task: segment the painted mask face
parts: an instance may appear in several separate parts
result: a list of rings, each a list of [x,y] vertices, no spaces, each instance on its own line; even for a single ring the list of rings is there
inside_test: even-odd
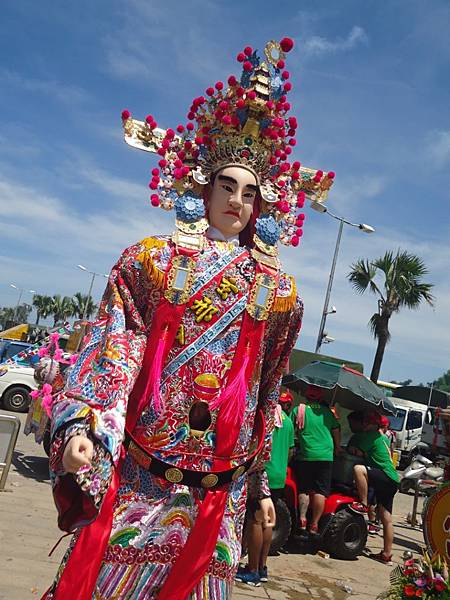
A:
[[[237,166],[229,166],[218,172],[215,177],[211,195],[208,204],[209,224],[219,230],[227,239],[240,233],[247,225],[251,217],[258,189],[255,176],[249,171]]]

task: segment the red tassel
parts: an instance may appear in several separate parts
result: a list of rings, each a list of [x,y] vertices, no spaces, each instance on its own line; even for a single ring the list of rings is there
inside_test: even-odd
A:
[[[163,360],[167,338],[167,327],[163,332],[161,338],[159,339],[149,372],[144,394],[145,398],[149,400],[151,395],[154,409],[157,414],[161,414],[164,407],[164,403],[160,393],[161,377],[163,365]]]
[[[246,398],[248,385],[247,380],[247,368],[249,363],[250,355],[249,348],[247,348],[240,367],[234,378],[211,404],[212,410],[220,406],[220,421],[222,426],[226,428],[242,422],[246,404]]]

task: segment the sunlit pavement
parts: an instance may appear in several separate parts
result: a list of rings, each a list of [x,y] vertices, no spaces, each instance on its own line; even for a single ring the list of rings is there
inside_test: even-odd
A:
[[[22,426],[5,492],[0,493],[0,600],[26,600],[30,598],[39,598],[51,582],[70,538],[64,538],[51,557],[46,556],[61,535],[56,525],[56,512],[53,505],[48,474],[48,462],[42,447],[35,444],[32,436],[26,437],[22,433],[25,415],[19,415]],[[387,588],[391,569],[365,556],[353,562],[322,558],[317,555],[291,553],[269,558],[269,582],[258,588],[237,584],[232,598],[242,600],[250,598],[262,598],[274,600],[305,600],[310,597],[343,600],[349,596],[347,589],[351,589],[351,598],[355,600],[374,600],[379,593]],[[405,518],[412,508],[412,496],[397,494],[394,509],[395,532],[394,561],[399,564],[404,550],[418,551],[423,543],[422,533],[407,526]],[[382,537],[369,535],[368,546],[371,551],[379,551],[382,546]]]

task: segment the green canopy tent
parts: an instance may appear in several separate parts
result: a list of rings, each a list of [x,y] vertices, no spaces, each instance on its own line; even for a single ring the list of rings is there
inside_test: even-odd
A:
[[[331,404],[339,403],[343,407],[349,410],[367,410],[372,408],[381,413],[396,415],[396,410],[392,401],[384,395],[381,389],[361,373],[346,366],[324,361],[315,361],[285,376],[282,382],[284,386],[297,392],[302,393],[309,384],[322,388],[325,394],[324,399]]]

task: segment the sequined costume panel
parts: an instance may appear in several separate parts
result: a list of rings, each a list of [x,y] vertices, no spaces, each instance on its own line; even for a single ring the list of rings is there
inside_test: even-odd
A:
[[[171,254],[168,239],[150,238],[128,249],[113,269],[101,308],[100,317],[91,329],[78,362],[72,369],[67,388],[55,405],[52,422],[53,428],[52,477],[56,502],[65,476],[61,461],[64,445],[69,437],[81,432],[92,438],[96,449],[91,470],[75,476],[81,494],[88,495],[98,511],[121,451],[128,396],[137,378],[154,312],[161,297],[165,275]],[[210,410],[211,421],[202,435],[195,435],[190,425],[190,412],[194,402],[212,402],[226,381],[237,346],[246,298],[255,275],[255,263],[246,250],[226,243],[208,241],[206,249],[197,259],[196,272],[204,304],[189,304],[183,316],[177,340],[170,352],[163,371],[161,388],[164,410],[158,417],[151,403],[139,418],[133,434],[141,445],[166,462],[176,467],[208,471],[214,459],[216,411]],[[111,534],[96,584],[95,599],[142,600],[155,597],[185,543],[194,524],[205,490],[167,482],[144,469],[128,454],[124,460],[115,504]],[[267,423],[266,443],[255,468],[260,471],[270,451],[270,437],[283,367],[296,340],[302,317],[302,305],[296,298],[294,281],[284,274],[280,279],[279,295],[269,319],[247,395],[244,422],[232,456],[232,464],[241,464],[248,455],[257,408],[263,409]],[[191,594],[192,600],[223,600],[230,597],[234,575],[239,561],[246,496],[247,478],[241,477],[231,484],[216,546],[206,574]],[[79,527],[89,522],[95,515],[80,514],[76,520]],[[264,498],[266,481],[262,475],[258,495]],[[186,349],[192,347],[196,351],[186,359]],[[217,273],[212,272],[223,262],[224,268]],[[242,309],[235,308],[243,297]],[[205,340],[211,329],[214,335]]]

